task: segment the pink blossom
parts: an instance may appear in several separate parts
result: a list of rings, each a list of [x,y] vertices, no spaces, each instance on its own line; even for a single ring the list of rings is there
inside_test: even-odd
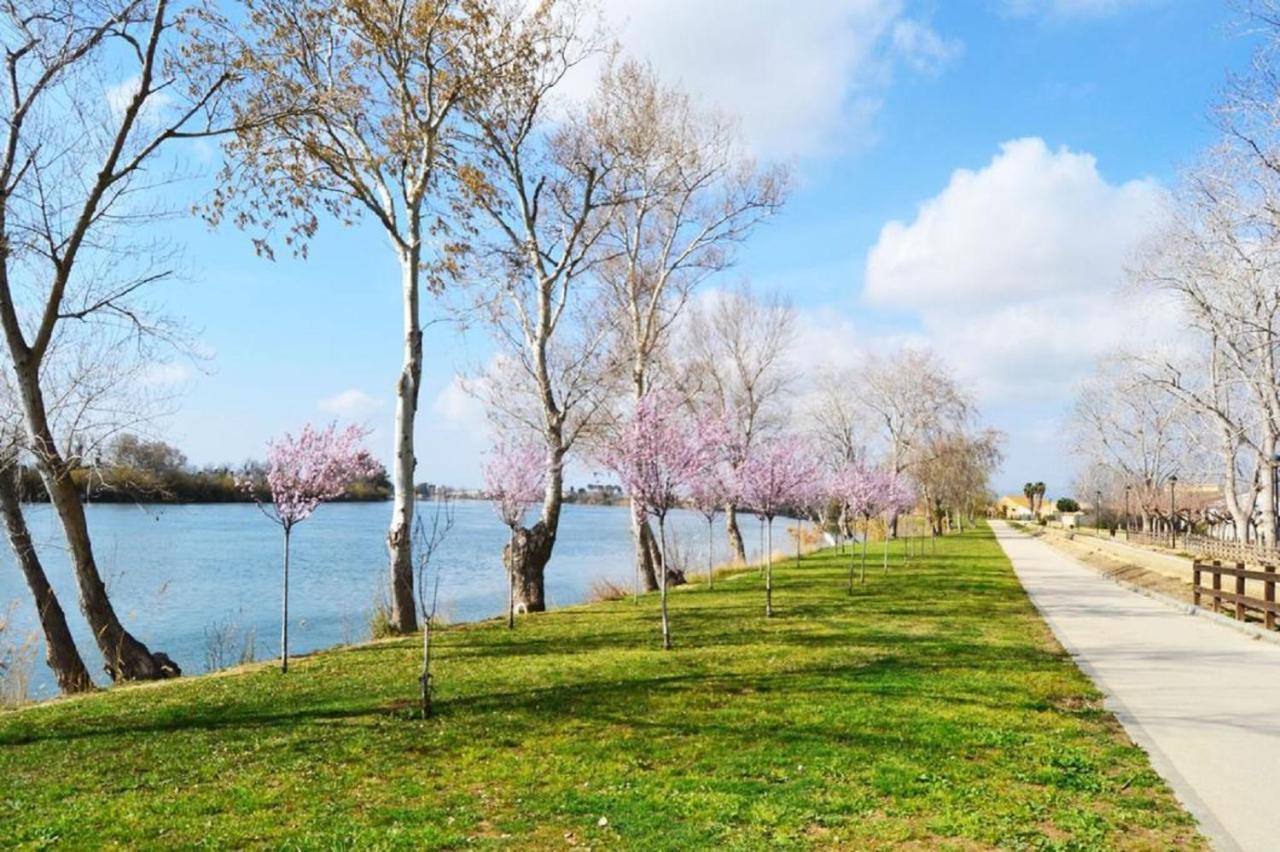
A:
[[[537,441],[530,439],[514,440],[499,435],[490,451],[484,470],[485,491],[504,523],[513,529],[519,525],[529,507],[541,499],[545,491],[546,475],[545,453]]]
[[[810,447],[803,441],[792,435],[762,442],[751,449],[737,471],[737,490],[741,499],[759,517],[770,520],[789,508],[808,504],[821,477],[821,473]]]
[[[271,506],[263,511],[288,530],[311,515],[319,504],[342,496],[354,482],[378,473],[378,465],[361,445],[367,431],[357,426],[350,426],[340,431],[334,423],[319,431],[308,423],[296,437],[288,434],[268,445],[268,468],[267,481],[272,497]]]
[[[725,445],[723,423],[717,418],[696,418],[687,412],[678,396],[667,392],[655,391],[647,394],[640,400],[633,415],[607,444],[601,454],[601,459],[619,478],[624,488],[644,510],[661,518],[685,496],[703,501],[723,502],[722,489],[716,481],[721,478],[717,470]]]

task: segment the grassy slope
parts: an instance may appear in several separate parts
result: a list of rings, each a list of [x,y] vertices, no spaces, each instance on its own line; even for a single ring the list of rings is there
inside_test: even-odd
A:
[[[1115,847],[1201,846],[1194,826],[1036,616],[989,531],[982,530],[942,541],[937,554],[883,577],[877,563],[852,598],[843,590],[843,559],[829,553],[778,566],[775,620],[763,620],[762,584],[755,572],[673,594],[675,651],[659,651],[655,600],[611,602],[527,618],[514,633],[490,623],[445,631],[438,671],[439,716],[425,723],[410,716],[418,649],[413,640],[381,643],[303,658],[285,679],[270,668],[113,692],[0,715],[0,835],[23,842],[274,845],[288,837],[305,846],[364,845],[687,848],[709,844],[736,848],[922,846]]]

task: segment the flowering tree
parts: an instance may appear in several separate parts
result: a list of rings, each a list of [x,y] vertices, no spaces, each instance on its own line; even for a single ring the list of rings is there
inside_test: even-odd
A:
[[[510,530],[510,539],[503,558],[508,580],[508,628],[514,628],[515,573],[513,567],[516,545],[516,533],[528,508],[542,498],[546,483],[546,471],[545,454],[537,442],[532,440],[513,440],[499,435],[492,448],[484,470],[485,491],[503,522]]]
[[[772,520],[787,508],[795,505],[806,493],[819,474],[809,448],[801,441],[788,435],[762,442],[753,448],[739,467],[737,473],[737,489],[743,501],[764,521],[766,528],[766,561],[765,568],[766,590],[766,617],[772,617]]]
[[[641,511],[657,519],[663,568],[659,577],[663,647],[670,650],[671,644],[667,604],[668,566],[665,532],[665,518],[692,486],[710,475],[717,463],[724,440],[722,423],[718,418],[696,419],[688,414],[677,394],[651,390],[640,399],[632,416],[603,448],[602,460],[618,477]]]
[[[729,484],[730,478],[720,464],[716,465],[691,482],[688,489],[688,504],[706,519],[708,526],[708,554],[707,558],[708,570],[708,588],[713,589],[713,529],[715,518],[722,507],[735,500]]]
[[[861,582],[865,582],[867,546],[870,519],[882,510],[887,492],[887,477],[881,470],[858,463],[851,463],[842,467],[834,477],[833,488],[845,511],[851,517],[861,517],[864,524],[861,546]],[[853,592],[854,559],[851,553],[848,581],[849,593]]]
[[[881,511],[889,512],[889,516],[886,520],[886,530],[890,523],[902,514],[912,511],[918,503],[918,496],[914,484],[907,478],[900,474],[888,474],[884,486],[884,504]],[[888,571],[888,559],[889,537],[886,533],[884,544],[884,571]]]
[[[264,514],[282,527],[284,539],[282,586],[281,671],[287,674],[288,656],[288,599],[291,532],[294,526],[310,517],[321,503],[341,497],[354,482],[377,472],[377,463],[361,446],[367,431],[352,425],[339,431],[334,423],[321,431],[307,424],[296,437],[286,433],[282,438],[269,444],[267,481],[272,503],[258,503]],[[252,495],[253,482],[243,482],[242,487]]]

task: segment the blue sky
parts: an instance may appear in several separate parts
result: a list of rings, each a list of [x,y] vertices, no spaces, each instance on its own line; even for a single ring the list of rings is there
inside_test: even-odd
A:
[[[793,162],[798,184],[789,205],[748,245],[726,283],[739,275],[787,291],[801,314],[800,361],[856,359],[858,352],[907,340],[931,344],[976,388],[987,420],[1010,434],[1002,487],[1043,478],[1056,493],[1068,487],[1073,467],[1059,432],[1075,383],[1143,317],[1118,311],[1111,299],[1128,251],[1144,234],[1160,193],[1214,136],[1210,110],[1230,71],[1245,68],[1251,47],[1227,4],[1218,0],[966,0],[926,3],[892,0],[818,0],[789,4],[784,16],[774,0],[610,0],[604,4],[624,46],[705,99],[742,115],[744,132],[759,154]],[[268,437],[310,421],[344,416],[376,428],[370,442],[389,460],[393,382],[400,363],[398,273],[384,238],[373,228],[324,224],[307,261],[257,259],[245,234],[192,221],[166,224],[187,247],[188,279],[164,292],[166,305],[189,320],[210,357],[184,380],[179,410],[155,426],[199,464],[259,456]],[[421,421],[419,479],[475,484],[484,440],[479,407],[457,389],[453,376],[484,361],[489,347],[479,331],[464,335],[443,324],[429,329]]]

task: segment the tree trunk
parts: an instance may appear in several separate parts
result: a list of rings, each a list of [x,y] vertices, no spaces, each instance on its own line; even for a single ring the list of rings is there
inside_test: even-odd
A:
[[[660,603],[663,650],[671,650],[671,644],[668,610],[668,572],[664,570],[661,572],[660,587]],[[663,517],[659,517],[659,530],[661,553],[665,565],[666,546],[665,533],[665,526]]]
[[[106,663],[106,671],[114,681],[158,679],[181,675],[181,669],[165,653],[152,653],[122,626],[112,606],[105,586],[97,569],[81,497],[71,478],[71,469],[61,456],[49,425],[42,391],[38,381],[39,363],[11,354],[30,444],[43,482],[63,529],[77,581],[81,608]]]
[[[432,715],[431,692],[431,676],[430,672],[432,628],[431,618],[427,617],[422,620],[422,664],[420,672],[420,709],[422,718],[427,719]]]
[[[869,517],[865,519],[863,535],[861,545],[861,562],[860,583],[865,584],[866,576],[866,566],[867,552],[869,533]]]
[[[726,530],[731,559],[737,563],[745,565],[747,561],[743,538],[737,521],[736,508],[734,504],[730,503],[725,506],[726,516]]]
[[[64,612],[46,576],[33,544],[22,512],[17,485],[21,468],[12,463],[9,470],[0,470],[0,511],[3,515],[9,541],[17,563],[32,593],[45,639],[47,664],[54,673],[61,691],[68,694],[92,690],[94,685],[75,644],[66,621]]]
[[[769,518],[767,523],[766,542],[765,580],[766,592],[766,617],[772,617],[773,613],[772,600],[772,518]]]
[[[404,344],[402,372],[396,385],[396,409],[394,430],[393,511],[387,537],[390,561],[391,605],[391,626],[401,634],[411,634],[417,631],[417,614],[414,598],[412,552],[412,533],[414,516],[416,460],[414,434],[422,372],[422,333],[420,323],[419,271],[420,259],[419,249],[415,246],[401,253]]]
[[[556,533],[541,519],[531,528],[517,527],[504,555],[510,566],[513,588],[514,610],[525,613],[546,611],[544,579],[545,568],[550,559]]]
[[[708,517],[708,586],[709,590],[713,590],[714,586],[713,538],[713,517]]]
[[[638,506],[632,499],[632,521],[637,573],[644,591],[648,592],[658,590],[659,586],[658,572],[664,563],[661,549],[647,520],[643,518]]]
[[[282,579],[282,609],[281,632],[281,671],[283,675],[288,672],[288,606],[289,584],[290,538],[291,529],[287,525],[284,530],[283,564]]]
[[[515,599],[515,575],[510,557],[515,552],[515,528],[511,528],[508,545],[504,551],[503,560],[507,575],[508,594],[507,625],[508,629],[514,629]]]

